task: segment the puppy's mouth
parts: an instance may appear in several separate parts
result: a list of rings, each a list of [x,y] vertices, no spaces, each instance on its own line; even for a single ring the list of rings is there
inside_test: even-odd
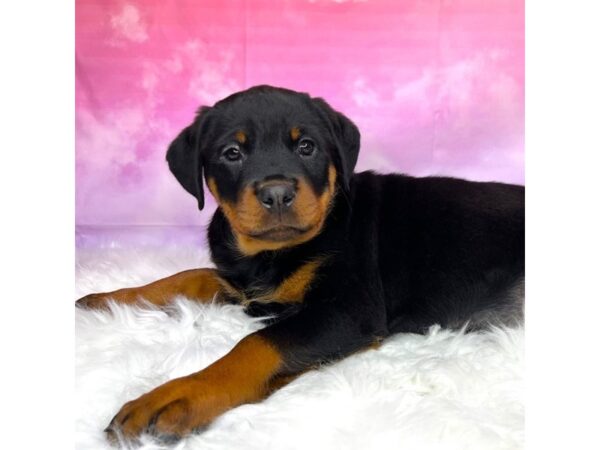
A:
[[[299,236],[305,233],[311,229],[311,227],[300,227],[285,225],[279,225],[274,227],[264,230],[257,231],[249,233],[248,235],[256,239],[274,241],[281,242],[290,240]]]

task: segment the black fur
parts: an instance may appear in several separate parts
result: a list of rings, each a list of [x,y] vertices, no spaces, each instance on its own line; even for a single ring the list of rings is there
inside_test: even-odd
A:
[[[423,333],[433,324],[457,328],[470,321],[473,330],[499,318],[504,322],[520,318],[524,272],[524,187],[500,183],[473,182],[445,177],[417,178],[399,174],[381,175],[370,172],[353,174],[360,144],[360,134],[353,123],[321,100],[288,90],[263,86],[239,93],[202,112],[192,127],[183,132],[170,148],[168,158],[171,169],[187,190],[202,200],[200,161],[227,197],[234,200],[241,186],[259,172],[264,177],[270,160],[278,171],[301,170],[318,192],[326,183],[325,165],[333,162],[339,175],[336,195],[322,231],[312,240],[293,247],[246,256],[235,248],[231,226],[218,208],[209,227],[209,240],[212,256],[220,275],[236,288],[251,296],[269,291],[304,263],[316,257],[326,257],[302,304],[289,306],[274,299],[273,304],[250,304],[247,312],[257,315],[274,314],[268,326],[259,333],[273,342],[285,356],[286,369],[291,372],[302,370],[316,363],[341,357],[394,333],[410,332]],[[250,134],[249,141],[269,149],[262,157],[262,166],[224,167],[218,160],[218,150],[241,125]],[[288,126],[301,122],[310,129],[311,136],[324,150],[321,161],[301,166],[288,155],[290,145],[284,137]],[[188,137],[196,133],[198,143]]]

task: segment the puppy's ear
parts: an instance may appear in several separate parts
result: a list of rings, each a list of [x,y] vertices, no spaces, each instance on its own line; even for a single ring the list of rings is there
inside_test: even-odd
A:
[[[170,170],[186,191],[195,196],[198,202],[198,207],[201,211],[204,206],[203,173],[203,167],[201,141],[202,136],[206,130],[206,125],[209,107],[203,107],[199,110],[194,122],[180,132],[176,139],[171,143],[167,152],[166,157]]]
[[[313,102],[319,110],[322,116],[327,119],[330,128],[334,136],[336,143],[336,160],[337,169],[340,173],[344,189],[349,190],[349,184],[355,167],[357,162],[360,146],[360,132],[354,123],[344,115],[334,110],[327,102],[320,98],[313,98]]]

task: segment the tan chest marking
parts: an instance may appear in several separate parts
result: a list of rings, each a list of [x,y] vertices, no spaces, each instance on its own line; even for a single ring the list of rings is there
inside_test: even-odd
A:
[[[246,306],[252,302],[267,303],[273,302],[278,303],[301,303],[304,299],[306,293],[315,279],[317,274],[317,270],[323,264],[323,258],[319,258],[304,264],[281,282],[278,287],[264,294],[256,296],[249,297],[243,292],[237,289],[221,278],[220,282],[223,292],[229,296],[236,299],[241,305]]]
[[[304,264],[283,281],[276,289],[270,297],[279,302],[286,303],[298,303],[303,301],[305,295],[314,279],[315,279],[316,273],[322,262],[321,258]]]

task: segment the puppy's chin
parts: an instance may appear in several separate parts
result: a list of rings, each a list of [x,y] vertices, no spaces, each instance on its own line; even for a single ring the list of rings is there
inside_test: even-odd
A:
[[[242,233],[233,229],[236,240],[238,250],[243,254],[249,256],[255,255],[264,251],[275,251],[296,246],[313,239],[320,232],[323,224],[321,223],[307,228],[290,227],[290,226],[272,228],[258,232],[246,233]]]
[[[302,227],[282,225],[268,229],[249,233],[249,236],[255,239],[266,241],[279,242],[285,242],[301,238],[301,236],[309,231],[313,227]]]

